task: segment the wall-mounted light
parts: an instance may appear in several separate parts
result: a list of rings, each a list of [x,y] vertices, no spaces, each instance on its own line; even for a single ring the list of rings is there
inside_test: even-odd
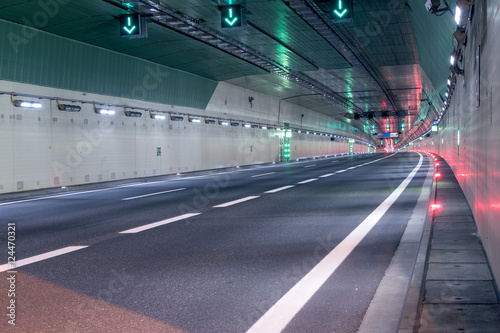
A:
[[[451,65],[449,68],[452,74],[455,75],[459,75],[464,73],[462,69],[461,69],[457,66]]]
[[[457,52],[455,51],[454,50],[451,54],[450,59],[450,63],[451,65],[455,65],[456,58],[457,56]]]
[[[456,28],[458,29],[453,33],[453,35],[457,41],[459,46],[456,48],[460,48],[463,45],[465,45],[465,39],[467,35],[467,33],[460,28]]]
[[[150,114],[150,118],[155,119],[161,120],[165,120],[166,118],[167,117],[163,114],[157,114],[153,113],[150,109],[149,114]]]
[[[189,115],[188,117],[188,121],[194,123],[201,123],[201,120],[198,118],[191,118]]]
[[[95,113],[105,115],[114,115],[115,113],[115,111],[110,109],[101,108],[97,108],[94,103],[94,109]]]
[[[13,95],[11,95],[11,100],[14,106],[18,107],[27,108],[34,108],[38,109],[42,107],[42,104],[39,102],[35,101],[19,100],[15,100],[13,99]]]
[[[75,112],[79,112],[81,111],[81,107],[76,105],[62,104],[60,104],[58,100],[56,100],[59,110],[64,111]]]
[[[475,4],[475,2],[473,1],[461,0],[457,0],[456,4],[455,21],[459,26],[464,25],[461,23],[465,21],[462,17],[463,13],[467,11],[470,7],[471,6]]]
[[[209,119],[205,118],[205,123],[208,124],[215,124],[216,122],[215,120],[211,119]]]
[[[170,114],[170,120],[173,121],[183,121],[184,118],[180,116],[177,116]]]
[[[127,117],[142,117],[142,112],[131,111],[127,111],[124,107],[124,112]]]

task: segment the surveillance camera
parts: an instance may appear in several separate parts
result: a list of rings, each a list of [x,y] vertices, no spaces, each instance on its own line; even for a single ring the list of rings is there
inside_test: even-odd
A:
[[[426,10],[432,13],[435,13],[439,7],[440,5],[440,0],[427,0],[425,4]]]

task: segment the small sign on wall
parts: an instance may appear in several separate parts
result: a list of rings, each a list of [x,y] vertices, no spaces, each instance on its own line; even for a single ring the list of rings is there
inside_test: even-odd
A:
[[[161,156],[161,147],[157,147],[157,156]]]

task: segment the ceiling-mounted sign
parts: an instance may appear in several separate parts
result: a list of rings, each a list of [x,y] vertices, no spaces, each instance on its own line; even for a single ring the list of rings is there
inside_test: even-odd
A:
[[[221,28],[230,29],[246,29],[246,10],[240,5],[231,5],[229,6],[220,6],[221,18]]]
[[[332,20],[337,23],[348,22],[353,22],[353,0],[330,0],[330,15]]]
[[[147,38],[147,27],[146,20],[138,14],[124,14],[119,16],[120,28],[120,34],[122,37],[135,38]]]

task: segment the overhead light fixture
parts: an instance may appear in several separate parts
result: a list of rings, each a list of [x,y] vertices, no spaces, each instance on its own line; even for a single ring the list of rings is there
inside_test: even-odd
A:
[[[131,111],[127,111],[124,107],[124,112],[127,117],[142,117],[142,112]]]
[[[59,110],[64,111],[76,112],[80,112],[81,111],[81,107],[76,105],[62,104],[60,104],[58,100],[56,100]]]
[[[282,129],[280,127],[276,127],[276,130],[280,131]]]
[[[191,118],[189,115],[188,117],[188,121],[190,122],[197,123],[201,123],[201,120],[198,118]]]
[[[215,120],[211,119],[209,119],[205,118],[205,123],[208,124],[215,124],[216,123]]]
[[[457,41],[459,45],[458,49],[460,46],[465,45],[465,39],[467,35],[467,33],[466,32],[461,30],[461,28],[457,28],[457,29],[453,34],[453,35]]]
[[[42,104],[39,102],[35,101],[19,100],[15,100],[13,99],[13,95],[11,95],[11,100],[14,106],[18,107],[27,108],[35,108],[37,109],[42,107]]]
[[[157,119],[162,120],[166,119],[166,116],[163,114],[157,114],[153,113],[150,109],[149,114],[150,112],[150,117],[153,119]]]
[[[247,128],[251,128],[251,125],[248,123],[247,123],[243,125],[245,126],[243,127]]]
[[[459,6],[457,4],[455,14],[455,21],[457,25],[460,25],[461,21],[461,16],[462,12]]]
[[[449,78],[447,81],[447,85],[450,86],[451,85],[451,81]]]
[[[302,131],[300,130],[298,130],[297,133],[302,133]]]
[[[142,117],[142,113],[141,112],[131,111],[125,111],[125,115],[128,117]]]
[[[170,114],[170,120],[173,121],[183,121],[184,118],[180,116],[177,116]]]
[[[95,113],[105,115],[114,115],[116,112],[114,110],[102,108],[97,108],[93,103]]]
[[[267,126],[265,125],[261,125],[260,128],[265,130],[266,128],[267,130]]]
[[[449,95],[449,93],[447,92],[445,92],[445,97],[448,97]]]
[[[226,126],[230,125],[229,124],[229,123],[230,122],[226,121],[219,120],[219,125]]]
[[[455,65],[455,64],[457,53],[458,52],[454,51],[451,54],[450,59],[450,63],[451,65]]]
[[[461,69],[455,64],[456,65],[451,65],[449,68],[449,69],[453,75],[459,75],[464,74],[464,71]]]
[[[455,21],[457,25],[461,26],[463,21],[464,21],[462,18],[462,14],[467,11],[470,7],[471,6],[475,4],[475,1],[459,0],[457,0],[456,4]]]

